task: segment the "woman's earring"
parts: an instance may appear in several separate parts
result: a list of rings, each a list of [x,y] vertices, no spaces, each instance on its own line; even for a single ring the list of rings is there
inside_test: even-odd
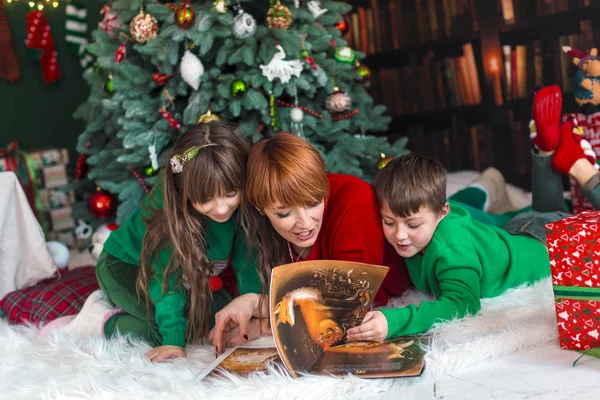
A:
[[[258,211],[261,216],[265,216],[265,213],[262,211],[257,207],[255,207],[257,211]]]

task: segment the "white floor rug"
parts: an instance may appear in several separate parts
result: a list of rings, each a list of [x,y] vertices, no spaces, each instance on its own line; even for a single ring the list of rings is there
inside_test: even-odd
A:
[[[434,340],[427,356],[427,366],[423,377],[414,379],[395,379],[365,380],[352,377],[336,378],[312,376],[294,379],[277,372],[267,376],[258,374],[246,379],[237,379],[194,381],[199,372],[214,359],[214,349],[208,345],[193,348],[186,359],[163,364],[150,364],[143,357],[148,348],[145,344],[129,344],[123,339],[107,341],[99,338],[62,335],[52,335],[44,338],[36,337],[37,328],[11,326],[0,319],[0,399],[78,399],[83,398],[114,399],[192,399],[207,398],[211,400],[236,398],[245,400],[258,399],[366,399],[398,398],[410,386],[430,383],[449,373],[471,366],[489,364],[504,356],[557,341],[556,326],[551,287],[548,279],[529,287],[514,289],[495,299],[483,300],[482,311],[475,317],[441,324],[434,329]],[[402,299],[394,299],[395,305],[418,300],[418,296],[410,295]]]

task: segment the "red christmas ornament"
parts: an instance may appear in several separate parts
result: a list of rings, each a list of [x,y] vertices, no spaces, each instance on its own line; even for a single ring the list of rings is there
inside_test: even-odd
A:
[[[87,155],[83,154],[80,154],[76,163],[75,172],[75,179],[79,180],[80,179],[84,179],[87,175],[88,169],[89,167],[86,161],[87,161]]]
[[[120,63],[125,57],[126,53],[126,42],[122,42],[124,43],[121,43],[115,55],[115,59],[116,63]]]
[[[344,19],[336,23],[335,26],[341,32],[342,36],[346,35],[349,31],[350,27],[350,25],[346,19],[345,17]]]
[[[215,292],[223,287],[223,283],[222,279],[218,276],[209,276],[209,289],[211,292]]]
[[[91,195],[88,199],[87,204],[88,210],[91,215],[97,218],[103,219],[107,219],[111,217],[115,210],[115,202],[113,197],[111,193],[105,190],[98,190]]]
[[[189,2],[183,2],[175,12],[175,21],[176,25],[184,29],[190,28],[195,20],[195,14],[193,10],[192,11]]]

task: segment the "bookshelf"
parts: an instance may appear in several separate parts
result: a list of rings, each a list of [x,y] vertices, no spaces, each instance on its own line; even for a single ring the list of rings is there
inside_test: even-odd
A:
[[[363,63],[372,70],[370,92],[377,102],[385,104],[392,119],[387,135],[393,138],[408,136],[410,149],[438,157],[449,170],[472,169],[483,170],[490,165],[499,168],[510,183],[529,189],[531,170],[529,128],[531,106],[535,87],[558,84],[563,91],[563,112],[575,112],[579,109],[571,93],[570,79],[574,66],[561,49],[565,44],[581,51],[600,46],[600,0],[348,0],[355,7],[347,17],[351,27],[345,39],[358,50],[367,54]]]

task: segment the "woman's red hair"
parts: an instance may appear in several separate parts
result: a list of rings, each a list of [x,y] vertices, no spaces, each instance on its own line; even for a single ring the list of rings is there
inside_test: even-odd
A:
[[[324,163],[318,151],[307,141],[291,133],[281,132],[271,137],[265,138],[254,145],[249,155],[246,176],[246,198],[255,207],[261,210],[279,203],[284,206],[298,206],[307,207],[323,200],[328,196],[328,181]]]

